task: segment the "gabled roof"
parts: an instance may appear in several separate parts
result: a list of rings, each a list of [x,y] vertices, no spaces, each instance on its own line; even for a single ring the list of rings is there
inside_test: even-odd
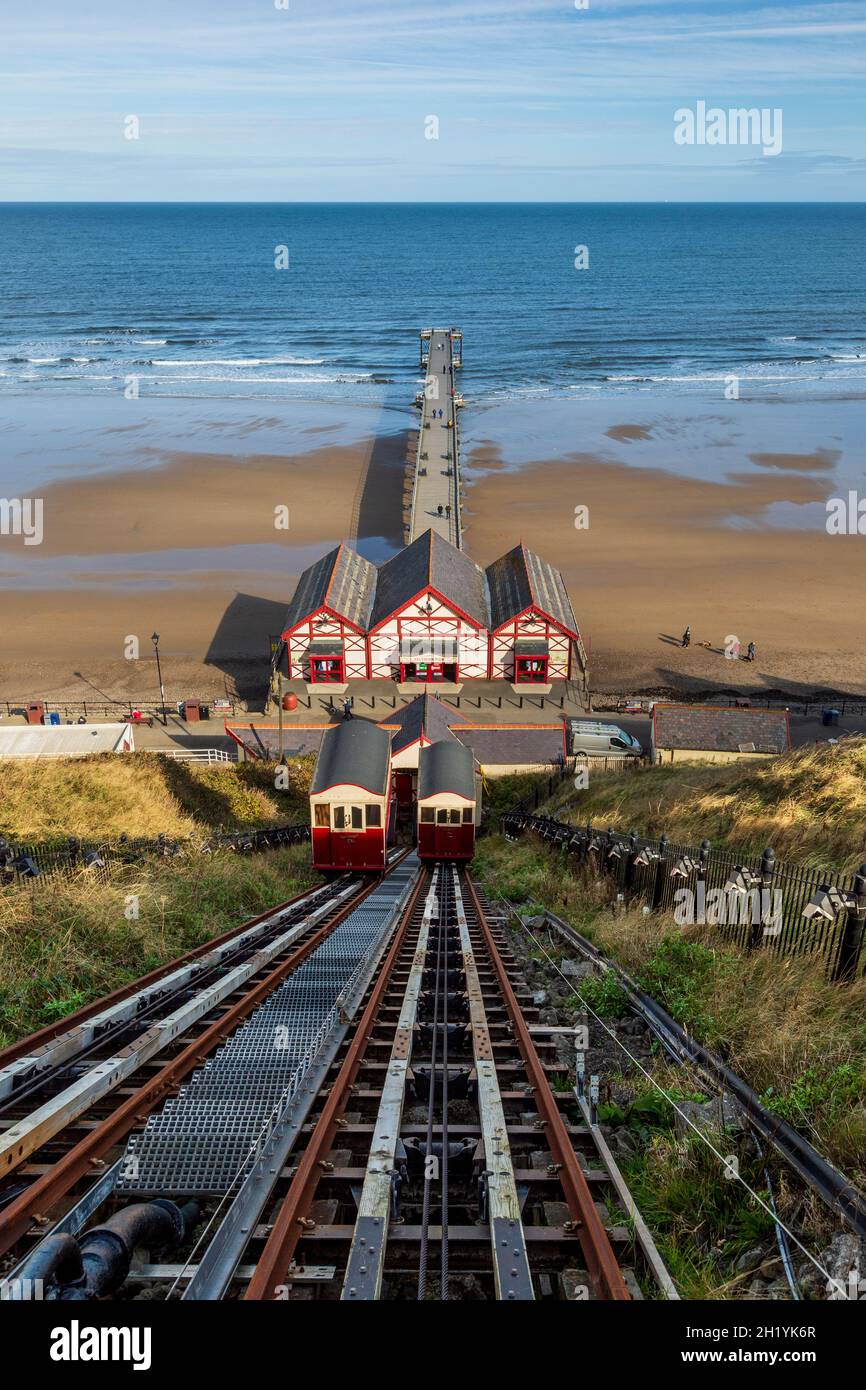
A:
[[[357,786],[376,794],[384,794],[388,786],[390,770],[390,739],[387,732],[374,723],[361,719],[350,719],[326,730],[323,736],[310,790],[311,794],[321,793],[334,786],[346,784]]]
[[[475,801],[474,757],[471,750],[455,740],[435,742],[422,748],[419,755],[417,794],[419,801],[443,793],[452,793],[470,801]]]
[[[491,628],[495,629],[512,620],[532,605],[553,619],[576,638],[578,633],[576,620],[561,573],[521,543],[487,567],[486,574],[490,594]]]
[[[379,568],[370,629],[374,628],[430,586],[481,628],[489,625],[488,601],[484,572],[466,554],[429,529],[408,547],[399,552]]]
[[[425,693],[412,700],[391,718],[384,722],[390,728],[397,727],[392,734],[392,753],[397,753],[424,737],[430,743],[454,738],[449,725],[449,719],[454,717],[436,697]]]
[[[362,630],[366,628],[373,602],[376,584],[376,568],[344,543],[303,571],[289,606],[284,626],[285,633],[325,606]]]
[[[655,704],[653,714],[653,743],[658,748],[704,751],[783,753],[791,748],[788,712],[784,709],[748,709],[713,705]]]

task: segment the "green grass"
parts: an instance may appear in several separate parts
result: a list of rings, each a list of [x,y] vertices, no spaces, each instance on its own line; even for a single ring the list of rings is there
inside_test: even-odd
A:
[[[77,877],[35,889],[0,895],[0,1046],[4,1046],[165,963],[320,881],[309,867],[309,845],[300,845],[243,857],[229,852],[171,861],[150,861],[117,871],[108,881],[93,883],[84,870]]]
[[[530,838],[515,843],[489,835],[478,841],[475,868],[490,895],[513,901],[527,917],[546,907],[572,924],[610,958],[617,961],[695,1037],[708,1045],[862,1189],[866,1180],[866,978],[842,987],[827,982],[820,968],[808,956],[778,957],[770,952],[745,953],[711,927],[678,927],[671,917],[615,908],[603,880],[574,878],[556,852]],[[603,1018],[617,1017],[617,985],[591,977],[576,983],[573,1007],[579,1009],[581,995]]]
[[[214,829],[249,829],[302,819],[308,816],[308,791],[315,759],[307,757],[288,763],[289,785],[284,789],[275,787],[276,765],[258,762],[207,766],[178,762],[146,753],[45,761],[7,760],[3,770],[3,797],[0,803],[0,833],[12,841],[48,842],[72,835],[82,839],[118,838],[123,832],[131,837],[151,837],[161,833],[181,839],[201,839]]]
[[[564,812],[567,820],[656,837],[664,830],[673,841],[698,845],[702,838],[744,854],[758,854],[770,844],[779,858],[848,872],[866,859],[866,739],[851,739],[836,745],[805,746],[783,757],[721,765],[690,763],[645,768],[622,774],[592,774],[588,789],[578,793],[568,779],[550,800],[547,810]]]

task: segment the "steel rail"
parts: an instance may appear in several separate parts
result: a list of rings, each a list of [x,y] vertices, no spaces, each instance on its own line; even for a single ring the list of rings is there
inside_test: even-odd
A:
[[[401,1005],[371,1142],[364,1182],[357,1205],[356,1223],[347,1261],[341,1296],[346,1301],[378,1300],[381,1295],[387,1238],[394,1204],[393,1182],[396,1177],[397,1157],[407,1081],[409,1076],[424,973],[430,946],[430,935],[433,912],[438,910],[438,889],[441,867],[436,866],[428,889],[416,944]],[[432,1143],[432,1129],[428,1134],[428,1144]]]
[[[443,922],[444,872],[437,869],[435,883],[430,893],[436,893],[435,903],[437,914],[437,938],[435,964],[433,1012],[431,1043],[430,1077],[426,1123],[426,1158],[422,1209],[417,1294],[418,1302],[426,1299],[429,1244],[429,1235],[432,1193],[432,1176],[430,1170],[430,1159],[433,1149],[433,1138],[436,1084],[437,1045],[439,1028],[439,1016],[442,973],[442,926]],[[447,970],[445,986],[447,991]]]
[[[299,1241],[305,1233],[302,1223],[311,1204],[328,1153],[331,1149],[374,1026],[393,970],[406,938],[415,908],[422,892],[429,883],[429,873],[423,872],[404,910],[402,917],[336,1079],[331,1088],[284,1200],[275,1216],[269,1236],[259,1258],[255,1272],[242,1296],[245,1301],[272,1300],[279,1297],[278,1287],[283,1285]]]
[[[712,1086],[730,1090],[757,1131],[823,1200],[829,1208],[839,1215],[861,1239],[866,1239],[866,1196],[822,1157],[807,1140],[782,1119],[766,1109],[755,1092],[719,1058],[687,1034],[665,1010],[641,990],[623,968],[603,955],[596,947],[566,922],[545,910],[545,917],[557,931],[600,969],[610,971],[618,978],[633,1009],[646,1023],[672,1057],[698,1069]]]
[[[448,1114],[448,987],[449,965],[448,935],[449,929],[448,912],[449,902],[454,896],[454,883],[456,876],[454,865],[450,863],[445,870],[445,891],[442,896],[439,931],[441,940],[444,935],[443,962],[442,1074],[441,1101],[442,1123],[442,1153],[440,1162],[441,1232],[440,1299],[446,1302],[449,1298],[449,1260],[448,1237],[449,1211],[449,1145]]]
[[[334,910],[334,902],[326,899],[324,905],[317,905],[309,915],[272,939],[224,975],[183,1002],[169,1014],[153,1023],[128,1045],[106,1058],[97,1058],[88,1070],[29,1113],[14,1121],[0,1137],[0,1160],[4,1175],[11,1173],[44,1143],[137,1071],[146,1062],[158,1056],[225,1000],[277,959],[298,939]],[[346,888],[340,896],[351,895],[351,889]]]
[[[289,919],[306,908],[323,911],[330,899],[338,903],[349,890],[351,879],[336,886],[318,886],[291,906],[277,908],[241,925],[226,942],[214,941],[197,960],[178,965],[154,983],[133,990],[127,997],[97,1012],[86,1022],[58,1034],[36,1051],[29,1050],[6,1067],[0,1067],[0,1114],[19,1107],[23,1100],[47,1087],[70,1066],[119,1041],[127,1034],[142,1033],[140,1020],[147,1016],[151,1024],[170,1011],[172,1003],[192,987],[202,992],[219,972],[250,957],[269,935],[275,936],[282,927],[295,927],[300,923]]]
[[[630,1296],[603,1223],[595,1206],[587,1181],[579,1164],[558,1105],[548,1082],[473,882],[467,873],[465,882],[492,965],[495,972],[538,1109],[553,1158],[559,1166],[559,1178],[590,1277],[599,1296],[613,1300],[629,1300]]]
[[[46,1214],[85,1176],[99,1170],[103,1155],[129,1134],[173,1091],[177,1090],[181,1081],[207,1058],[262,1001],[374,890],[377,879],[341,908],[334,918],[315,929],[310,937],[247,991],[176,1056],[167,1062],[115,1110],[0,1212],[0,1255],[5,1254],[28,1232],[35,1221],[44,1223]]]
[[[289,910],[306,898],[321,892],[330,885],[319,884],[243,922],[134,980],[97,999],[60,1019],[10,1044],[0,1051],[0,1071],[22,1057],[37,1053],[46,1044],[86,1023],[95,1016],[120,1003],[211,951],[218,948],[243,932],[265,921],[270,917]]]
[[[490,1233],[492,1259],[497,1298],[505,1300],[533,1300],[534,1293],[506,1119],[496,1069],[482,986],[459,881],[452,865],[456,911],[472,1037],[472,1053],[475,1065],[478,1104],[484,1151],[487,1188],[487,1217]]]

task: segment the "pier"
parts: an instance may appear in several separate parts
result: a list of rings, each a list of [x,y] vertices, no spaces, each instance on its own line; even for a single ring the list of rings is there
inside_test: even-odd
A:
[[[418,448],[407,531],[409,544],[431,528],[457,548],[462,545],[458,412],[462,399],[455,387],[455,369],[462,365],[462,331],[453,329],[424,329],[420,334],[421,364],[426,371],[424,388],[415,400],[421,410]]]

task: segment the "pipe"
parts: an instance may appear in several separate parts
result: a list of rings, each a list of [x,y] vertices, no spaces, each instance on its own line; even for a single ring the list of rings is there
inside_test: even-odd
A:
[[[102,1297],[115,1291],[126,1281],[135,1249],[139,1247],[160,1250],[170,1249],[184,1242],[198,1220],[199,1204],[190,1201],[182,1207],[167,1199],[158,1198],[152,1201],[133,1204],[117,1212],[103,1224],[88,1231],[78,1240],[66,1233],[47,1237],[20,1271],[21,1279],[41,1279],[54,1286],[50,1296],[62,1300],[87,1300]]]
[[[83,1266],[80,1248],[75,1238],[70,1234],[62,1232],[48,1235],[31,1253],[23,1263],[15,1280],[11,1285],[12,1291],[11,1298],[15,1300],[15,1289],[28,1281],[41,1282],[46,1286],[52,1283],[70,1285],[83,1278]]]

